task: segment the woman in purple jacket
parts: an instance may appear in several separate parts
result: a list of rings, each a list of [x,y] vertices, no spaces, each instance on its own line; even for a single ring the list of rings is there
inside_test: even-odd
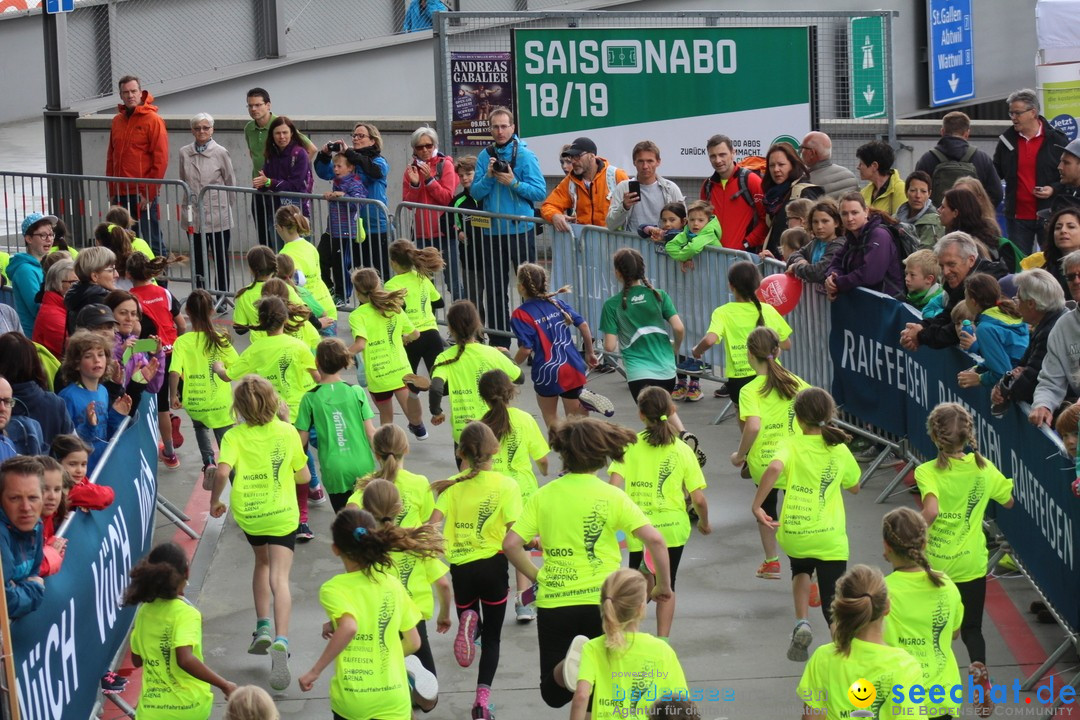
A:
[[[898,247],[886,225],[895,223],[891,217],[876,209],[868,209],[865,200],[859,192],[852,192],[845,195],[840,201],[840,214],[844,226],[846,242],[844,246],[834,258],[826,273],[825,288],[830,299],[835,299],[836,295],[861,287],[895,296],[905,291],[902,266],[900,260]]]
[[[267,137],[264,165],[260,173],[253,178],[253,187],[260,191],[269,192],[281,192],[312,193],[313,179],[308,153],[299,141],[299,135],[293,122],[285,116],[278,116],[271,121]],[[299,204],[305,216],[310,217],[311,211],[310,199],[302,199],[275,197],[273,204],[274,211],[285,204]],[[275,250],[281,250],[279,238]]]

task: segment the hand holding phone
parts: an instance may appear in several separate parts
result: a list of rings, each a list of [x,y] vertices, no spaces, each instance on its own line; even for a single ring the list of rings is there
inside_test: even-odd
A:
[[[156,338],[147,338],[138,340],[124,351],[122,359],[125,365],[135,353],[144,353],[155,354],[159,351],[160,345],[160,341]]]

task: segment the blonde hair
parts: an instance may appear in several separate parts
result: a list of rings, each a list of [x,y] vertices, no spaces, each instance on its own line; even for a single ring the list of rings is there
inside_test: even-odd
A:
[[[836,583],[836,590],[831,609],[833,619],[832,628],[832,636],[836,652],[847,657],[850,653],[852,641],[865,627],[883,616],[888,608],[888,598],[887,587],[881,572],[876,568],[859,563],[846,572]]]
[[[644,608],[647,598],[647,585],[644,575],[639,571],[623,568],[611,573],[605,580],[601,589],[601,611],[606,647],[610,650],[620,650],[626,647],[625,634],[629,628],[634,627],[645,617]]]
[[[789,201],[785,207],[785,213],[788,218],[797,218],[803,221],[804,224],[808,223],[814,202],[806,198],[797,198]]]
[[[912,253],[905,258],[903,262],[905,270],[919,270],[925,275],[932,275],[937,279],[941,277],[941,270],[938,258],[935,252],[928,248],[923,248]]]
[[[260,687],[253,685],[244,685],[235,688],[226,703],[223,720],[280,720],[280,715],[272,698],[267,691]]]
[[[402,513],[402,503],[399,490],[393,482],[380,478],[376,478],[369,481],[363,491],[362,499],[363,509],[369,512],[375,519],[379,526],[396,525],[396,518]]]
[[[949,467],[948,455],[961,452],[967,447],[971,447],[978,468],[983,469],[986,465],[986,460],[979,454],[973,419],[964,407],[956,403],[941,403],[932,410],[927,420],[927,428],[930,439],[939,450],[934,466],[943,470]]]
[[[695,200],[687,204],[686,209],[687,217],[692,212],[702,212],[710,218],[715,217],[715,212],[713,206],[708,201],[702,200]]]
[[[91,274],[100,272],[111,265],[116,266],[116,254],[108,248],[103,246],[92,246],[81,251],[74,263],[74,271],[78,279],[85,283],[91,282]]]
[[[233,413],[239,419],[252,426],[262,426],[270,422],[276,417],[282,401],[269,381],[258,375],[250,374],[243,377],[235,388],[233,395]]]
[[[401,311],[404,303],[407,290],[403,288],[390,292],[386,291],[382,286],[382,281],[377,271],[371,268],[363,268],[355,271],[352,276],[352,283],[357,293],[368,297],[367,302],[386,317]]]
[[[403,459],[409,450],[408,438],[404,430],[397,424],[387,424],[379,427],[373,435],[372,446],[372,451],[378,464],[375,470],[357,481],[355,491],[363,490],[371,480],[379,478],[395,482],[399,471],[403,466]]]
[[[469,462],[469,470],[446,479],[432,484],[432,490],[436,493],[441,493],[455,484],[469,480],[477,476],[481,470],[481,466],[489,462],[500,450],[500,443],[489,426],[479,421],[473,421],[468,423],[462,431],[459,438],[457,452],[460,457]]]
[[[275,214],[275,221],[276,225],[284,229],[293,231],[302,236],[308,235],[311,231],[309,221],[302,213],[298,206],[292,204],[288,204],[280,207]]]
[[[970,309],[966,302],[960,302],[954,305],[950,313],[950,317],[953,323],[957,324],[966,320],[974,322],[978,318],[978,313]]]

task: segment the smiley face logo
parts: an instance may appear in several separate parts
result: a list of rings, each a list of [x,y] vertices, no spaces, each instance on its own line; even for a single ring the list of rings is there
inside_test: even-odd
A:
[[[854,706],[861,709],[865,709],[872,705],[876,697],[876,690],[875,686],[864,678],[860,678],[850,686],[848,693],[849,699]]]

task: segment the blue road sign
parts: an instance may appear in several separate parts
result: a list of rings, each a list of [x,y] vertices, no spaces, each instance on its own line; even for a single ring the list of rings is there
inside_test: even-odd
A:
[[[45,5],[45,12],[51,14],[70,12],[74,11],[74,0],[46,0]]]
[[[974,77],[974,61],[972,15],[972,0],[927,0],[927,8],[929,43],[930,87],[930,105],[936,107],[975,97]]]

